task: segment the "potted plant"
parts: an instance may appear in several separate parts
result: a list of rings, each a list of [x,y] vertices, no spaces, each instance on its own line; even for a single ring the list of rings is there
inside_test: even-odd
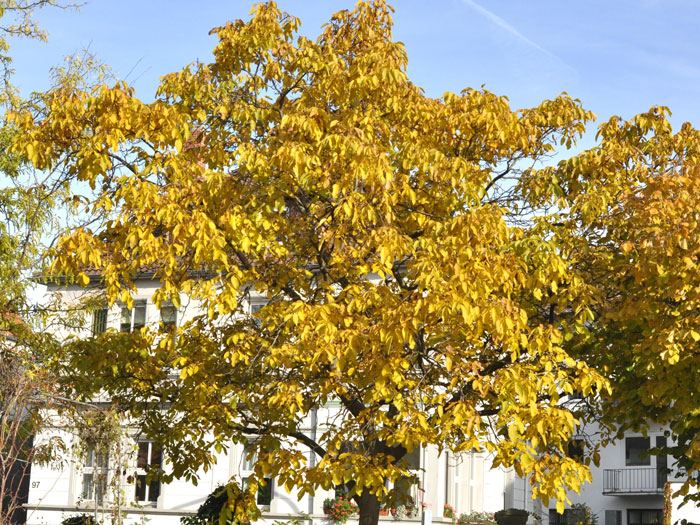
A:
[[[356,513],[357,509],[355,505],[349,500],[343,496],[339,496],[333,499],[327,498],[324,502],[324,511],[329,521],[335,524],[345,524],[351,516]]]
[[[527,511],[520,509],[511,508],[496,512],[494,515],[497,525],[526,525],[529,515]]]
[[[405,505],[400,504],[393,508],[391,509],[391,513],[395,521],[399,521],[405,519],[407,515],[406,509]]]
[[[453,524],[456,522],[457,515],[455,509],[451,505],[447,504],[445,504],[443,508],[443,517],[445,517],[451,519]]]

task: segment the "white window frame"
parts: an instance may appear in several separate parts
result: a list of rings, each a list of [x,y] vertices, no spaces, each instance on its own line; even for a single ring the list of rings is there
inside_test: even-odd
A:
[[[269,511],[275,495],[273,478],[267,477],[262,479],[266,482],[266,487],[258,486],[258,491],[256,495],[256,503],[260,509]],[[242,486],[246,486],[249,478],[253,473],[253,469],[257,459],[257,452],[248,460],[248,452],[252,445],[243,447],[240,465],[241,465],[240,469],[242,484]],[[269,486],[270,500],[268,503],[260,503],[261,490],[268,490]]]
[[[90,445],[86,451],[81,471],[80,480],[80,500],[86,502],[91,502],[97,505],[102,505],[106,499],[109,482],[109,454],[97,454],[93,445]],[[101,481],[100,485],[96,485],[97,480]]]
[[[249,318],[255,325],[258,329],[262,327],[261,319],[255,317],[255,314],[269,303],[265,297],[255,296],[257,297],[249,298],[248,303],[247,314]]]
[[[168,332],[168,326],[172,326],[172,328],[177,328],[179,321],[180,314],[179,309],[174,306],[173,304],[168,302],[169,303],[162,303],[159,312],[159,318],[164,330]],[[173,323],[166,324],[163,318],[163,313],[164,309],[172,309],[174,312],[174,316],[175,318]]]
[[[162,492],[162,483],[159,481],[152,481],[149,483],[146,481],[149,469],[155,465],[152,462],[154,449],[158,445],[150,440],[141,439],[136,441],[137,446],[136,453],[136,469],[134,473],[134,487],[133,500],[141,505],[146,505],[157,506],[158,500]],[[139,455],[142,445],[146,445],[146,465],[142,467],[139,463]],[[144,490],[145,499],[141,500],[137,499],[137,495],[142,482],[146,484]],[[151,491],[155,485],[153,484],[157,484],[157,491],[158,495],[154,498],[151,497]],[[162,448],[160,451],[160,462],[157,466],[161,469],[163,462]]]
[[[407,470],[412,473],[416,474],[419,478],[418,482],[410,485],[408,489],[407,497],[411,498],[416,506],[420,504],[420,471],[421,473],[424,459],[424,448],[418,445],[410,454],[408,453],[401,459],[408,462],[410,457],[417,452],[417,457],[414,458],[417,460],[417,465],[411,465]],[[394,482],[387,482],[387,488],[391,489],[396,487],[397,483],[402,483],[405,478],[403,476]]]
[[[105,306],[92,310],[91,321],[91,332],[92,336],[96,336],[106,331],[107,327],[108,318],[109,312],[108,308]]]
[[[130,308],[125,304],[120,304],[120,319],[119,330],[123,333],[133,333],[136,327],[139,329],[146,325],[148,308],[146,300],[135,300],[132,308]],[[143,310],[143,325],[135,325],[136,315],[136,309]],[[124,314],[125,310],[129,312],[129,330],[124,330],[125,323]]]

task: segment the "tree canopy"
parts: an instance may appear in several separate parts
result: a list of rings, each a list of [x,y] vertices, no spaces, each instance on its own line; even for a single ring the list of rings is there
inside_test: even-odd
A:
[[[379,501],[401,496],[386,493],[386,482],[408,474],[402,458],[415,448],[430,444],[457,452],[483,448],[532,482],[534,494],[563,508],[567,490],[589,480],[595,451],[585,458],[567,457],[567,442],[587,415],[584,403],[566,403],[566,396],[579,392],[593,404],[607,402],[612,383],[620,411],[638,401],[662,411],[690,411],[694,397],[667,408],[677,382],[663,385],[665,369],[674,374],[683,362],[697,374],[692,349],[698,337],[692,280],[696,268],[694,187],[696,132],[687,126],[673,136],[661,108],[627,122],[615,118],[601,127],[602,144],[553,166],[551,156],[573,146],[593,116],[566,93],[528,109],[513,111],[505,98],[474,88],[432,99],[406,77],[406,51],[391,35],[391,8],[374,0],[335,14],[316,41],[297,36],[299,21],[270,3],[256,5],[249,21],[234,21],[214,30],[218,37],[213,63],[196,63],[163,78],[155,102],[144,104],[124,81],[87,90],[64,83],[43,95],[43,105],[13,114],[21,135],[15,147],[41,170],[61,170],[97,191],[84,212],[109,216],[102,228],[80,227],[64,237],[54,252],[53,272],[88,286],[87,267],[98,270],[108,301],[131,303],[136,280],[146,268],[160,282],[152,300],[179,305],[184,296],[200,302],[201,315],[165,334],[153,326],[129,337],[112,333],[66,346],[58,358],[76,396],[105,390],[142,420],[148,433],[164,442],[174,469],[167,476],[195,477],[198,467],[210,465],[216,450],[258,435],[257,478],[275,476],[281,484],[304,493],[345,483],[359,506],[361,524],[376,523]],[[336,400],[340,405],[337,423],[314,439],[302,432],[303,424],[312,412]],[[246,308],[251,294],[263,295],[267,303],[252,315]],[[658,372],[652,387],[635,389],[642,380]],[[308,447],[318,456],[313,465],[305,460]]]
[[[594,317],[587,330],[571,340],[571,352],[594,366],[610,379],[613,394],[599,400],[602,421],[616,430],[619,437],[626,430],[646,431],[652,423],[667,425],[671,432],[666,446],[655,449],[654,453],[673,456],[679,469],[688,473],[690,484],[696,484],[700,459],[698,396],[694,384],[700,372],[698,345],[700,339],[698,254],[700,250],[698,235],[700,133],[687,122],[675,134],[668,120],[669,108],[658,107],[627,121],[615,117],[599,128],[600,145],[561,164],[559,168],[565,179],[577,182],[566,189],[568,207],[558,216],[560,227],[554,240],[570,251],[572,265],[591,285],[589,304]],[[680,491],[686,495],[689,483]]]

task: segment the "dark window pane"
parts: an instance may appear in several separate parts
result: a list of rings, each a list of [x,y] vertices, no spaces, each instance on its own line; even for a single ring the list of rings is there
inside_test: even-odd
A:
[[[266,485],[259,484],[257,495],[257,504],[263,506],[268,506],[271,504],[272,496],[272,478],[264,478]]]
[[[136,304],[134,307],[134,314],[133,329],[134,331],[144,327],[145,323],[146,305],[144,304]]]
[[[149,451],[149,442],[139,442],[138,445],[137,464],[137,468],[141,469],[145,469],[148,467]]]
[[[662,523],[663,516],[661,509],[643,509],[639,510],[631,509],[628,512],[628,525],[657,525]]]
[[[581,509],[565,509],[563,514],[559,514],[555,509],[549,509],[549,525],[576,525],[585,521],[585,511]]]
[[[163,324],[164,328],[169,329],[174,328],[177,324],[177,311],[175,307],[171,305],[166,305],[161,308],[161,320]]]
[[[106,473],[99,473],[94,477],[95,481],[95,485],[94,490],[96,503],[102,504],[105,491],[106,491]]]
[[[605,516],[604,525],[621,525],[621,511],[615,510],[605,510]]]
[[[121,308],[120,329],[121,332],[131,332],[131,309],[125,306]]]
[[[82,487],[82,495],[81,497],[85,500],[92,500],[93,496],[93,473],[83,474]]]
[[[584,440],[580,439],[573,439],[569,441],[567,453],[568,457],[579,460],[582,460],[584,456]]]
[[[149,486],[149,490],[148,499],[149,502],[156,502],[160,494],[160,481],[152,481]]]
[[[162,465],[162,449],[154,444],[152,444],[151,447],[150,466],[154,466],[159,467]]]
[[[576,525],[580,523],[585,523],[585,511],[582,509],[566,509],[564,514],[566,525]]]
[[[412,487],[415,482],[406,477],[402,476],[397,478],[394,484],[394,488],[397,493],[407,497],[411,495],[412,491]]]
[[[650,456],[647,454],[650,447],[650,441],[648,437],[629,437],[625,439],[626,449],[626,466],[643,466],[650,465]]]
[[[92,335],[94,336],[106,332],[107,316],[107,308],[102,308],[93,311],[92,328]]]
[[[84,462],[85,467],[94,467],[95,465],[95,451],[93,446],[89,446],[85,459],[85,464]]]
[[[407,462],[409,470],[420,470],[420,447],[415,447],[411,452],[405,455],[403,459]]]
[[[664,453],[656,456],[657,472],[657,488],[663,489],[667,480],[668,474],[669,473],[667,457]],[[666,446],[666,437],[662,436],[656,436],[656,447],[662,448]]]
[[[273,493],[272,480],[271,478],[263,478],[266,485],[263,487],[262,482],[258,484],[258,488],[256,501],[258,505],[263,506],[269,506],[271,502]],[[244,487],[248,486],[249,478],[243,478],[243,485]]]
[[[138,475],[136,479],[135,492],[135,501],[139,502],[146,500],[146,486],[147,488],[146,479],[146,475]]]

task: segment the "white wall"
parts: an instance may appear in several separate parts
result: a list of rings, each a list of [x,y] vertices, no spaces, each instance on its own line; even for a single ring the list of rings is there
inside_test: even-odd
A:
[[[491,460],[483,453],[467,453],[457,456],[438,455],[437,448],[430,447],[422,454],[421,465],[424,469],[420,476],[424,501],[432,506],[433,522],[442,522],[443,504],[448,503],[454,506],[458,514],[485,510],[493,512],[502,508],[505,486],[502,470],[491,470]],[[163,486],[156,505],[139,509],[127,506],[128,523],[139,523],[146,517],[152,525],[178,524],[180,515],[195,512],[207,496],[217,486],[233,478],[240,479],[243,450],[241,446],[232,446],[227,453],[220,454],[214,467],[207,472],[200,471],[198,486],[179,480]],[[57,524],[67,515],[78,512],[90,512],[90,505],[80,502],[82,476],[80,461],[68,457],[64,468],[59,470],[34,465],[31,474],[28,519],[29,524]],[[306,496],[299,500],[295,493],[288,493],[281,487],[274,486],[271,506],[265,514],[266,520],[282,519],[311,510],[317,523],[323,522],[322,501],[330,494],[319,490],[314,497]],[[146,301],[146,323],[158,323],[161,314],[150,300],[159,283],[152,280],[141,280],[137,282],[138,292],[133,299]],[[185,322],[200,312],[195,301],[184,301],[178,312],[178,323]],[[334,408],[330,406],[318,411],[317,431],[319,436],[332,419]],[[66,301],[77,302],[87,292],[76,286],[70,286],[60,291]],[[115,303],[108,312],[107,326],[118,331],[120,320],[120,305]],[[120,487],[130,504],[134,494],[134,485],[128,482],[126,475],[121,475]],[[89,336],[92,320],[88,314],[83,331],[72,335]],[[310,418],[304,431],[308,434],[312,432]],[[65,431],[62,436],[69,444],[72,438]]]
[[[598,467],[591,464],[592,482],[584,485],[578,494],[572,491],[567,494],[572,504],[582,503],[587,505],[598,518],[599,525],[606,525],[606,511],[621,511],[621,525],[627,525],[627,512],[632,509],[655,510],[662,510],[664,505],[663,493],[629,494],[603,494],[604,484],[604,471],[608,469],[633,470],[639,468],[656,468],[658,457],[650,456],[650,466],[626,466],[626,450],[624,438],[600,450],[600,463]],[[533,511],[542,516],[545,525],[549,522],[548,517],[550,509],[554,509],[556,501],[550,501],[549,509],[542,505],[537,509],[538,501],[532,502],[531,491],[522,478],[510,473],[506,481],[506,505]],[[663,436],[663,429],[656,426],[650,428],[648,434],[651,448],[655,446],[657,436]],[[597,428],[591,424],[584,432],[589,439],[595,439]],[[642,436],[631,432],[624,437]],[[668,468],[672,467],[672,459],[668,457]],[[582,433],[579,437],[585,437]]]

